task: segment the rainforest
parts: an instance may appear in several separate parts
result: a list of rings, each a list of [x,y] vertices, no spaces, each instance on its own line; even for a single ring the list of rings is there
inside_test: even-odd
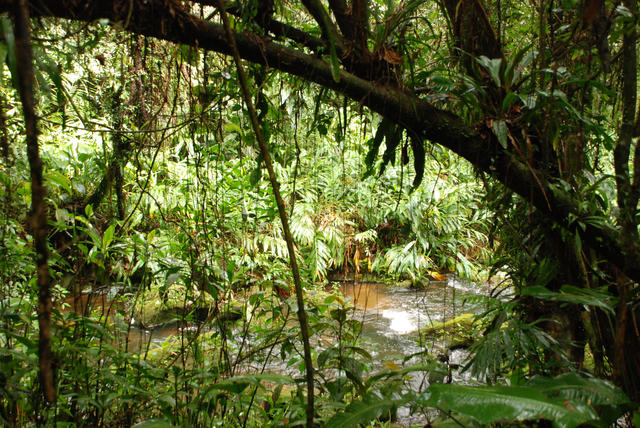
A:
[[[638,102],[638,2],[625,0],[0,0],[0,425],[11,427],[569,427],[640,427],[640,106]]]

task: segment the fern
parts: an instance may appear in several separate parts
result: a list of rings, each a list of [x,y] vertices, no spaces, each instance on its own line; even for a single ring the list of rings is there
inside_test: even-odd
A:
[[[540,361],[540,355],[546,349],[559,348],[556,340],[533,324],[524,323],[516,317],[506,321],[511,315],[499,310],[487,333],[473,344],[471,350],[473,357],[464,369],[471,369],[471,375],[480,380],[494,379],[507,371],[516,371],[529,364],[531,370],[536,370],[535,364]]]
[[[268,253],[276,257],[284,259],[288,257],[288,249],[286,243],[284,239],[280,237],[276,237],[269,235],[263,235],[255,238],[261,240],[263,250]]]
[[[389,274],[393,275],[397,277],[408,276],[413,280],[417,280],[423,273],[431,267],[432,263],[430,258],[419,250],[416,245],[417,241],[414,240],[403,246],[395,246],[388,250],[384,257]]]
[[[344,245],[344,232],[339,228],[343,225],[335,225],[335,220],[332,225],[327,225],[321,228],[320,238],[325,242],[329,250],[330,255],[329,266],[340,267],[344,264],[344,254],[345,250]],[[344,223],[342,220],[340,223]]]
[[[311,245],[315,239],[316,231],[316,226],[313,220],[313,208],[311,204],[303,203],[297,203],[294,208],[294,212],[290,222],[291,232],[295,240],[299,243],[306,246]]]
[[[322,280],[326,275],[331,255],[329,248],[321,239],[316,239],[313,246],[310,248],[309,255],[306,260],[310,270],[311,276],[314,281],[318,279]]]
[[[373,229],[369,229],[362,232],[358,233],[354,235],[354,240],[357,242],[363,243],[365,244],[374,242],[377,238],[377,234],[376,230]]]

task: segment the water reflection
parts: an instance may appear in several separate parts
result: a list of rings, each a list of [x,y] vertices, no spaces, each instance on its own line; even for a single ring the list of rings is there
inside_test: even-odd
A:
[[[478,285],[451,277],[444,281],[433,281],[424,289],[415,289],[388,285],[377,283],[341,284],[341,292],[355,308],[352,317],[362,322],[361,340],[366,344],[372,345],[379,359],[386,358],[400,362],[404,356],[424,350],[425,346],[434,347],[444,346],[444,341],[435,343],[432,337],[430,344],[420,341],[419,330],[436,322],[453,318],[464,313],[476,312],[476,308],[465,302],[465,298],[479,294],[488,294],[488,288],[484,285]]]
[[[432,281],[426,289],[419,290],[388,286],[377,283],[343,284],[341,290],[344,296],[350,299],[356,309],[354,316],[360,319],[365,323],[373,324],[381,334],[405,334],[413,332],[434,322],[452,318],[469,309],[462,305],[462,297],[470,294],[471,289],[458,287],[459,280],[452,279],[447,281]]]
[[[384,309],[382,312],[382,317],[389,319],[390,321],[389,329],[393,332],[400,334],[404,334],[412,332],[417,330],[417,325],[412,321],[411,316],[407,311],[400,311],[388,309]]]
[[[68,297],[57,304],[57,308],[64,314],[74,313],[86,317],[91,317],[105,326],[113,336],[110,340],[112,344],[121,346],[131,352],[144,352],[152,344],[158,345],[165,341],[169,338],[179,336],[183,330],[174,322],[151,329],[136,328],[136,322],[122,299],[112,298],[106,294],[88,293],[83,293],[75,296]],[[186,327],[191,330],[197,327]]]
[[[446,337],[425,339],[420,337],[420,329],[438,321],[444,321],[465,313],[474,312],[478,309],[467,303],[465,297],[489,293],[488,286],[469,283],[452,277],[444,281],[432,281],[426,289],[419,290],[377,283],[343,284],[340,290],[355,308],[351,316],[361,321],[362,325],[360,340],[361,346],[370,351],[373,358],[373,365],[380,369],[390,363],[401,366],[420,363],[425,351],[434,356],[442,355],[446,357],[445,367],[452,367],[448,374],[453,382],[464,383],[469,381],[468,374],[456,370],[468,356],[468,351],[461,349],[448,351]],[[426,416],[412,411],[409,407],[400,407],[398,411],[397,425],[404,426],[424,425]],[[443,379],[432,378],[433,373],[417,372],[411,375],[405,386],[413,391],[423,391],[432,380],[443,381]]]
[[[464,313],[473,312],[474,308],[463,302],[465,296],[488,293],[486,287],[468,283],[450,277],[447,281],[432,281],[426,289],[418,290],[376,283],[342,284],[341,291],[354,307],[351,317],[362,322],[359,346],[370,352],[377,371],[390,363],[398,366],[419,363],[421,356],[406,359],[428,350],[435,356],[444,349],[444,341],[436,343],[421,341],[419,330],[433,322],[446,320]],[[212,326],[190,326],[185,328],[175,323],[149,330],[135,328],[130,324],[134,321],[125,317],[124,312],[101,296],[83,296],[67,301],[70,309],[79,313],[89,313],[93,309],[104,315],[109,314],[109,321],[121,323],[123,330],[116,332],[115,340],[124,347],[124,341],[128,342],[127,348],[129,352],[142,352],[157,349],[165,340],[175,338],[177,344],[184,333],[186,344],[189,328],[193,334],[201,328],[205,331]],[[235,369],[240,373],[267,372],[300,376],[300,364],[278,358],[280,351],[279,345],[275,345],[257,359],[242,360]],[[428,372],[415,372],[410,379],[405,377],[406,387],[414,391],[422,391],[433,379]],[[412,414],[411,409],[403,407],[397,410],[400,426],[410,426],[414,424],[424,424],[424,417],[418,414]],[[467,351],[458,349],[445,354],[452,367],[458,367],[468,355]],[[331,345],[335,337],[329,335],[315,338],[318,351]],[[259,344],[261,338],[246,334],[247,343]],[[453,372],[453,382],[469,381],[460,374]],[[230,343],[232,354],[240,354],[238,347]],[[237,334],[239,339],[244,334]]]

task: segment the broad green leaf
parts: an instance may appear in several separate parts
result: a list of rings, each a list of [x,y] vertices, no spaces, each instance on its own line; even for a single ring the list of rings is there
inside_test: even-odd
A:
[[[519,95],[513,92],[508,92],[510,93],[507,93],[503,100],[502,107],[502,112],[504,113],[508,112],[511,107],[520,99]]]
[[[432,384],[423,396],[423,404],[445,410],[451,410],[472,417],[485,425],[499,421],[517,421],[546,419],[552,421],[555,428],[571,428],[586,423],[595,421],[599,418],[594,410],[586,404],[562,398],[555,400],[547,397],[535,388],[527,387],[487,386],[477,387],[449,384]]]
[[[226,274],[227,272],[227,279],[229,283],[233,282],[234,274],[235,276],[236,263],[235,259],[229,258],[225,261],[227,261]]]
[[[242,136],[243,132],[241,128],[235,123],[231,122],[227,122],[224,124],[224,128],[225,132],[229,133],[236,132],[240,135]]]
[[[509,90],[513,84],[517,82],[522,71],[529,65],[537,55],[537,51],[531,50],[529,45],[519,51],[507,62],[507,66],[504,75],[504,87]]]
[[[330,314],[331,318],[341,323],[344,323],[347,317],[347,313],[346,309],[342,308],[338,308],[330,310]]]
[[[66,176],[57,171],[49,170],[45,175],[45,179],[50,185],[54,185],[59,188],[61,188],[69,194],[73,194],[73,192],[70,179]]]
[[[371,361],[373,358],[371,354],[366,350],[362,348],[354,346],[348,346],[345,348],[361,355],[364,358]]]
[[[610,426],[630,409],[630,400],[621,390],[606,380],[593,378],[584,378],[573,372],[560,375],[555,378],[548,378],[537,376],[530,380],[529,384],[546,395],[552,397],[557,397],[580,402],[585,403],[591,406],[597,406],[600,414],[600,424],[604,426]]]
[[[345,409],[343,413],[339,413],[332,417],[327,423],[326,427],[339,427],[343,428],[360,426],[373,420],[390,411],[395,406],[403,405],[404,400],[377,399],[370,397],[365,401],[352,401]]]
[[[494,120],[492,124],[492,128],[493,132],[496,136],[501,146],[506,150],[508,143],[508,133],[505,121],[503,120]]]
[[[589,289],[581,288],[569,285],[563,285],[559,292],[549,290],[543,286],[530,286],[523,289],[522,294],[534,297],[543,300],[548,300],[596,307],[613,314],[618,300],[604,289]]]
[[[103,249],[107,249],[113,240],[115,229],[114,225],[112,223],[105,231],[102,238],[102,247]]]
[[[211,390],[221,390],[239,394],[250,385],[259,385],[261,382],[266,381],[281,384],[293,384],[294,380],[288,376],[272,374],[257,374],[255,375],[246,375],[229,378],[215,384],[210,387]]]
[[[536,388],[546,395],[562,397],[568,399],[588,403],[593,406],[610,405],[619,405],[629,403],[629,399],[622,390],[606,380],[594,378],[586,378],[582,377],[576,373],[571,372],[563,374],[555,378],[548,378],[539,376],[532,378],[528,385]]]
[[[493,80],[497,87],[501,87],[502,86],[501,82],[500,71],[502,63],[502,59],[498,58],[494,59],[490,59],[483,55],[475,60],[486,70]]]
[[[99,246],[102,244],[102,238],[100,234],[96,228],[85,218],[81,216],[76,216],[75,219],[80,222],[86,225],[86,233],[90,236],[92,240],[94,245]],[[86,211],[92,212],[91,205],[88,205]]]
[[[176,406],[176,401],[174,397],[171,393],[164,393],[157,397],[156,398],[157,401],[165,404],[172,408]]]
[[[318,366],[321,367],[327,364],[326,363],[326,362],[337,357],[338,353],[336,349],[332,347],[333,348],[328,348],[319,353],[317,358]]]

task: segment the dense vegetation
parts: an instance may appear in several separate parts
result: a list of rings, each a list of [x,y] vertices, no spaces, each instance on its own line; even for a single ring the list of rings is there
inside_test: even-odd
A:
[[[300,2],[1,0],[0,107],[0,424],[11,426],[256,426],[389,424],[403,407],[433,426],[532,425],[576,426],[639,422],[640,378],[639,287],[640,112],[637,100],[637,4],[632,0],[538,0],[525,3],[499,0],[385,1],[304,0]],[[445,331],[458,322],[474,332],[465,367],[468,384],[451,384],[451,366],[425,345],[419,355],[380,368],[363,342],[351,303],[332,287],[332,280],[374,278],[422,288],[445,273],[492,285],[491,293],[473,298],[481,310],[470,323],[464,317],[431,329]],[[176,331],[160,344],[144,332],[174,325]]]

